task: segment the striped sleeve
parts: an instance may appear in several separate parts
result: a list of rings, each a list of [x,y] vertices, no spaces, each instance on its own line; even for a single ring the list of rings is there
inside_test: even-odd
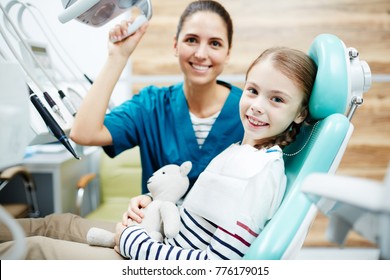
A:
[[[129,259],[140,260],[216,260],[241,259],[255,237],[252,235],[249,239],[245,234],[239,235],[230,233],[223,229],[219,228],[216,231],[207,247],[204,249],[184,248],[174,245],[161,243],[151,239],[144,229],[138,226],[130,226],[123,231],[120,240],[120,251],[122,256]],[[246,229],[245,230],[246,234],[248,233]]]
[[[184,249],[180,247],[166,244],[151,239],[144,229],[138,226],[130,226],[123,231],[120,240],[120,252],[123,257],[136,260],[208,260],[207,253],[205,250],[195,249]]]

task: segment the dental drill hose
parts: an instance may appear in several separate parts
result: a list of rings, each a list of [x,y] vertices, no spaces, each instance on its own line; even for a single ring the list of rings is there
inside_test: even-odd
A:
[[[30,89],[30,99],[33,104],[41,116],[48,128],[51,132],[65,147],[76,159],[80,159],[80,158],[76,153],[70,143],[65,133],[40,100],[38,96]]]

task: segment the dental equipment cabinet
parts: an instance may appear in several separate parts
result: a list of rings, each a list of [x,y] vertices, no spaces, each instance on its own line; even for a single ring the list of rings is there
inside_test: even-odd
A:
[[[54,213],[66,213],[68,212],[75,213],[75,200],[77,193],[75,186],[79,178],[84,174],[95,172],[97,173],[100,153],[100,149],[93,147],[85,148],[83,156],[80,160],[76,159],[59,145],[56,144],[51,147],[43,146],[41,151],[36,152],[22,161],[23,166],[25,166],[32,176],[36,185],[36,192],[39,208],[40,216],[43,216]],[[21,189],[18,185],[17,181],[10,182],[8,187],[2,191],[0,203],[4,200],[11,200],[14,196],[22,197]],[[90,212],[96,208],[96,203],[85,201],[83,205],[82,213],[85,214]],[[98,181],[95,181],[93,186],[86,191],[91,192],[98,192]],[[86,197],[96,197],[97,194],[91,194]],[[12,193],[5,192],[12,189]]]

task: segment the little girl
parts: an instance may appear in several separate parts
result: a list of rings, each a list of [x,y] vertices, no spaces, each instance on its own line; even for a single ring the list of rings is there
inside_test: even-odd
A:
[[[261,232],[266,224],[273,216],[281,203],[286,187],[282,149],[294,140],[302,124],[308,115],[308,103],[316,75],[316,66],[309,56],[300,51],[282,47],[267,49],[254,61],[247,71],[245,87],[240,102],[240,116],[245,132],[241,143],[232,145],[212,160],[198,179],[180,207],[181,223],[180,233],[174,238],[166,238],[162,244],[150,238],[143,228],[136,226],[125,227],[122,222],[117,225],[116,244],[115,250],[124,257],[132,259],[171,259],[175,260],[216,259],[239,259],[243,257],[250,245]],[[125,213],[124,217],[128,216],[139,219],[138,212]]]

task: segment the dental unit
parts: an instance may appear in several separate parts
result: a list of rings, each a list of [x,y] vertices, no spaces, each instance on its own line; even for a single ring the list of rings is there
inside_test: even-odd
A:
[[[69,141],[65,133],[62,129],[58,123],[48,111],[34,91],[29,86],[29,91],[30,99],[33,104],[43,120],[49,130],[56,139],[61,142],[64,146],[75,158],[79,159],[79,157],[74,150]],[[36,78],[31,72],[17,52],[8,38],[8,37],[2,27],[0,25],[0,32],[4,40],[13,54],[16,59],[22,67],[25,72],[44,95],[48,95],[48,93],[41,87],[40,83]],[[3,6],[0,3],[0,7],[5,17],[15,30],[17,33],[17,30],[8,16]],[[62,99],[66,98],[62,91],[58,91],[63,95]],[[38,60],[35,61],[39,64]],[[23,38],[20,39],[23,41]]]
[[[58,86],[51,75],[48,72],[42,64],[42,62],[38,60],[28,44],[25,41],[18,29],[12,21],[8,15],[8,14],[5,9],[1,6],[4,16],[7,21],[12,27],[15,33],[23,46],[25,51],[29,53],[30,57],[39,68],[40,68],[44,75],[55,89],[63,102],[67,109],[71,114],[73,116],[77,113],[76,109],[72,103],[65,94]]]
[[[77,76],[72,68],[75,68],[86,80],[89,84],[93,83],[92,79],[85,73],[75,61],[60,41],[50,25],[46,20],[44,15],[38,7],[31,3],[17,0],[12,0],[14,1],[9,1],[5,8],[8,14],[13,7],[19,5],[19,9],[17,15],[17,21],[21,31],[25,36],[28,43],[33,37],[29,35],[23,23],[23,18],[26,12],[30,15],[39,28],[46,40],[50,45],[57,56],[61,61],[62,65],[65,66],[68,71],[73,77],[74,81],[79,82],[79,77]],[[81,87],[86,91],[88,91],[84,84],[80,82]],[[63,78],[66,75],[62,75]]]

